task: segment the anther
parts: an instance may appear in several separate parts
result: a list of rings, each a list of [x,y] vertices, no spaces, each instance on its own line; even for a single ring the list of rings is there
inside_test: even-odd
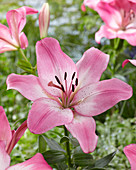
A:
[[[73,83],[72,86],[72,92],[74,92],[75,88]]]
[[[63,85],[61,83],[61,88],[64,93],[65,91]]]
[[[78,78],[76,78],[75,83],[76,86],[78,86]]]
[[[65,72],[64,76],[64,80],[66,80],[67,76],[67,72]]]
[[[55,78],[59,85],[60,84],[61,84],[59,79],[56,75]]]
[[[72,76],[72,81],[74,79],[76,72],[74,72]]]

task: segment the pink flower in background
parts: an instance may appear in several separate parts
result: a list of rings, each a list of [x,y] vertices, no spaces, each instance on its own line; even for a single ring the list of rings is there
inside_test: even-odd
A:
[[[40,37],[42,39],[46,37],[48,32],[48,29],[50,21],[50,17],[49,4],[48,3],[44,3],[40,12],[39,17],[39,23]]]
[[[127,59],[122,63],[122,67],[123,67],[129,62],[135,66],[136,66],[136,60],[134,59]]]
[[[29,113],[27,123],[29,128],[31,132],[38,134],[43,133],[51,129],[56,126],[64,125],[79,142],[82,149],[85,153],[93,152],[97,144],[98,137],[95,133],[96,125],[94,120],[92,117],[100,114],[113,106],[120,101],[129,99],[132,95],[132,88],[128,85],[122,81],[118,79],[113,79],[109,80],[99,81],[102,73],[106,68],[109,60],[109,56],[97,49],[91,48],[85,52],[82,58],[75,64],[70,57],[67,56],[61,49],[58,41],[52,38],[46,38],[39,41],[36,45],[38,77],[31,75],[20,75],[12,74],[8,76],[7,81],[7,88],[17,90],[23,95],[30,100],[34,101],[31,109]]]
[[[102,25],[100,29],[95,35],[95,39],[97,43],[100,43],[100,41],[102,37],[106,37],[108,39],[113,39],[118,37],[118,38],[127,40],[129,44],[133,45],[134,47],[136,44],[136,2],[129,0],[125,0],[121,1],[119,0],[115,0],[110,2],[105,2],[101,1],[97,4],[97,8],[96,10],[99,14],[102,19],[105,23],[105,25]]]
[[[11,129],[8,121],[4,110],[2,106],[0,106],[0,124],[2,128],[0,128],[0,141],[2,141],[5,145],[5,151],[9,154],[10,154],[15,145],[19,140],[22,136],[27,128],[27,123],[25,120],[22,124],[16,131],[14,130],[11,131]]]
[[[125,147],[124,148],[123,150],[130,163],[131,166],[131,170],[136,170],[136,144],[131,144]]]
[[[9,28],[6,26],[2,24],[0,24],[0,53],[7,51],[19,50],[17,49],[20,48],[25,49],[28,45],[28,41],[26,35],[22,32],[21,32],[24,27],[26,23],[26,15],[34,14],[38,12],[38,11],[34,9],[29,7],[23,6],[23,7],[13,10],[8,11],[6,16],[8,25],[9,25]]]
[[[82,6],[81,7],[82,11],[86,11],[85,5],[86,6],[87,6],[92,9],[95,10],[96,10],[97,5],[100,1],[109,3],[110,2],[115,0],[84,0]]]

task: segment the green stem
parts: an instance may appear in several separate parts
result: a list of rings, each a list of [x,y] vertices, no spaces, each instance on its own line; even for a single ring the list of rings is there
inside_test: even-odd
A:
[[[71,160],[70,146],[69,141],[67,141],[66,144],[66,149],[68,162],[68,169],[70,170],[70,167],[72,167]],[[68,138],[68,135],[69,137],[68,132],[65,126],[64,127],[64,132],[65,136],[67,136]]]
[[[20,48],[19,47],[19,52],[20,52],[25,61],[29,62],[22,49]]]

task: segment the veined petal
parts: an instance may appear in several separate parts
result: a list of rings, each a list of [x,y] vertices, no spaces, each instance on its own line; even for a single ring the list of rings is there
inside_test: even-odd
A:
[[[129,62],[135,66],[136,66],[136,60],[134,59],[127,59],[122,63],[122,67],[123,67]]]
[[[70,123],[65,125],[67,129],[68,129],[73,136],[74,137],[78,140],[83,151],[83,152],[88,153],[93,152],[95,150],[97,143],[98,137],[95,133],[96,126],[95,121],[92,117],[87,117],[81,116],[76,114],[75,116],[74,114],[74,118],[72,122]]]
[[[133,45],[131,46],[136,46],[136,29],[129,29],[125,31],[119,31],[117,34],[117,36],[118,38],[127,40],[129,44]]]
[[[136,144],[131,144],[125,147],[124,148],[123,150],[130,163],[131,166],[131,170],[136,170]]]
[[[80,88],[91,83],[93,83],[99,81],[100,78],[102,73],[104,72],[107,67],[109,59],[109,55],[107,55],[99,50],[93,47],[92,47],[84,53],[82,58],[78,61],[76,65],[77,66],[78,76],[79,80]]]
[[[111,28],[105,25],[102,25],[99,30],[99,31],[95,33],[95,40],[99,45],[101,38],[103,38],[104,37],[108,39],[113,39],[117,37],[116,31],[115,31],[111,29],[109,29]]]
[[[7,153],[5,149],[5,143],[1,141],[0,142],[0,170],[4,170],[9,167],[10,163],[10,157]]]
[[[8,91],[10,89],[14,89],[18,91],[25,97],[28,99],[33,101],[41,97],[46,97],[46,95],[44,90],[40,84],[39,78],[35,76],[31,75],[17,75],[13,73],[8,76],[6,81],[7,85],[7,87]]]
[[[25,36],[24,32],[21,32],[19,36],[21,48],[24,49],[28,47],[28,41],[26,35]]]
[[[7,150],[7,152],[9,155],[16,144],[20,139],[23,135],[27,128],[27,119],[26,122],[25,120],[17,130],[12,132],[12,139],[9,146]]]
[[[100,1],[97,6],[97,11],[102,19],[105,23],[108,26],[114,29],[119,29],[120,25],[121,27],[122,21],[122,17],[120,13],[120,7],[117,5],[111,5],[111,4],[106,2]]]
[[[12,166],[7,169],[8,170],[39,170],[37,169],[42,170],[52,170],[52,169],[47,163],[44,159],[42,155],[43,154],[38,153],[30,159],[22,163],[17,164]]]
[[[19,11],[18,12],[22,11],[22,8],[24,8],[26,12],[26,15],[30,15],[38,13],[38,10],[35,9],[27,6],[24,6],[15,10]]]
[[[6,146],[5,150],[6,150],[11,140],[12,136],[11,129],[8,121],[4,110],[2,106],[0,106],[0,126],[1,124],[0,133],[0,141],[2,141],[6,142]]]
[[[35,101],[34,102],[28,116],[28,120],[27,122],[29,130],[33,133],[40,134],[45,132],[57,126],[63,125],[71,122],[73,118],[73,113],[71,109],[67,108],[66,109],[62,108],[60,104],[57,102],[51,99],[43,98],[41,98]]]
[[[55,85],[57,83],[55,77],[56,76],[57,76],[62,84],[64,84],[64,76],[65,72],[67,72],[67,76],[68,88],[71,81],[71,78],[74,72],[78,72],[76,70],[76,66],[70,57],[67,56],[61,49],[59,43],[56,39],[50,38],[45,38],[37,42],[36,46],[37,60],[37,68],[39,77],[47,81],[43,81],[40,79],[42,83],[46,90],[47,90],[52,94],[53,94],[58,92],[56,88],[52,87],[49,87],[48,84],[51,80]],[[55,89],[53,92],[50,90]],[[59,91],[60,93],[60,90]]]
[[[106,80],[95,83],[84,87],[79,90],[75,96],[73,100],[73,105],[75,102],[75,105],[73,107],[77,113],[78,113],[85,116],[94,116],[100,114],[105,111],[109,109],[122,100],[126,100],[130,98],[132,95],[132,90],[131,86],[130,86],[124,82],[118,79],[114,78],[115,79]]]

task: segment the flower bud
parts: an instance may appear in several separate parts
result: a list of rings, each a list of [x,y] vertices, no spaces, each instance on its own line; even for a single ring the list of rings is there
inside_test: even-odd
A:
[[[40,12],[39,17],[39,23],[40,37],[42,39],[46,37],[47,35],[49,24],[50,20],[50,16],[49,5],[48,3],[44,3]]]

